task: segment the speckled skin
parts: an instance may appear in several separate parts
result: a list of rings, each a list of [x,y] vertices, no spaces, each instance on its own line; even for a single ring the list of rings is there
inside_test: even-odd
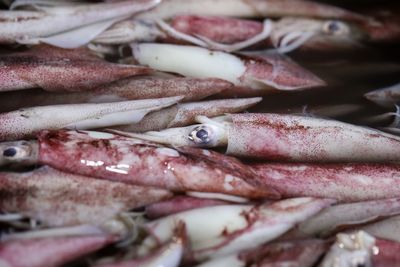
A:
[[[228,133],[228,144],[227,153],[231,155],[256,158],[268,160],[310,162],[391,162],[400,160],[400,138],[386,133],[337,121],[310,117],[279,114],[267,114],[248,113],[246,114],[234,114],[230,115],[232,123]]]
[[[48,92],[38,89],[8,92],[3,92],[0,101],[0,112],[15,110],[24,107],[30,107],[42,105],[50,105],[80,103],[100,103],[130,100],[158,98],[172,96],[185,96],[184,101],[192,101],[201,99],[221,92],[231,88],[232,84],[226,81],[217,79],[172,78],[168,79],[153,77],[131,77],[110,83],[89,91],[79,92]]]
[[[246,71],[240,78],[241,84],[238,86],[248,86],[254,89],[273,90],[271,91],[282,90],[295,90],[326,86],[326,83],[315,75],[302,67],[288,58],[278,54],[269,54],[271,55],[255,56],[247,56],[241,55],[240,57],[246,67]]]
[[[87,132],[67,131],[44,131],[38,136],[39,142],[39,162],[67,172],[132,184],[160,187],[175,191],[195,191],[231,194],[250,198],[271,197],[280,197],[273,189],[264,189],[260,190],[244,181],[243,178],[254,178],[255,173],[237,160],[217,153],[199,149],[189,148],[171,149],[151,144],[146,144],[139,140],[108,134],[107,138],[99,137]]]
[[[254,169],[262,179],[257,181],[260,186],[263,184],[267,187],[271,187],[275,188],[285,197],[309,196],[330,198],[334,198],[341,202],[351,202],[364,201],[388,198],[392,198],[400,196],[400,165],[394,164],[313,164],[274,164],[267,163],[263,164],[253,165]]]
[[[216,42],[229,44],[246,40],[262,32],[263,27],[262,23],[256,21],[236,19],[223,17],[202,16],[190,15],[175,16],[171,21],[171,26],[176,30],[191,35],[198,35],[206,37]]]
[[[118,213],[164,200],[173,196],[168,190],[130,185],[104,180],[100,180],[82,176],[64,173],[48,167],[43,167],[28,173],[0,173],[0,208],[1,212],[18,213],[39,221],[48,226],[66,226],[84,224],[100,225],[116,216]]]
[[[44,8],[37,11],[27,11],[23,10],[1,11],[0,16],[0,43],[15,43],[22,39],[26,39],[51,36],[92,24],[109,20],[121,20],[141,11],[147,10],[160,3],[156,0],[138,0],[136,1],[120,1],[120,3],[84,4],[79,5]]]
[[[0,91],[8,91],[35,88],[39,87],[48,91],[77,91],[94,89],[99,86],[113,81],[132,76],[146,74],[151,71],[147,68],[131,65],[127,65],[110,63],[98,58],[85,49],[78,49],[68,50],[44,45],[40,45],[32,48],[26,51],[0,55]]]
[[[0,266],[5,267],[57,267],[100,249],[101,248],[113,242],[113,238],[109,236],[88,236],[84,237],[47,238],[9,241],[0,243]]]

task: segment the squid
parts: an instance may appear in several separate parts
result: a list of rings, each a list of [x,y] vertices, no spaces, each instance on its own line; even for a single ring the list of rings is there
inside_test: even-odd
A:
[[[136,139],[123,137],[108,133],[88,131],[43,131],[38,136],[38,141],[22,141],[1,143],[2,156],[0,165],[12,164],[21,165],[44,164],[66,172],[136,185],[160,187],[176,192],[189,191],[226,194],[247,198],[280,198],[273,188],[260,190],[243,179],[253,177],[255,174],[251,169],[234,158],[228,157],[215,152],[200,149],[186,148],[173,149],[149,143]]]
[[[12,240],[0,243],[0,266],[5,267],[41,267],[45,266],[52,267],[58,267],[75,260],[81,257],[96,251],[116,241],[115,238],[109,235],[101,235],[99,236],[62,237],[38,238],[19,240]]]
[[[310,196],[336,199],[340,202],[354,202],[375,200],[389,198],[397,198],[400,194],[399,188],[400,178],[400,166],[397,164],[335,164],[297,164],[265,163],[252,165],[254,169],[258,174],[257,178],[262,177],[257,183],[260,186],[272,187],[279,191],[283,197],[289,197]]]
[[[386,107],[392,107],[397,104],[400,100],[400,83],[388,87],[370,92],[364,95],[367,99],[381,106]]]
[[[22,109],[15,111],[0,114],[0,140],[16,140],[22,138],[30,138],[34,136],[41,130],[62,129],[60,128],[84,129],[106,127],[116,125],[121,125],[140,122],[147,113],[155,110],[172,105],[178,102],[183,97],[172,97],[168,98],[125,101],[112,103],[90,104],[76,104],[64,105],[44,106]]]
[[[325,252],[328,248],[326,242],[316,239],[308,239],[310,240],[305,240],[282,242],[277,242],[261,246],[255,249],[224,257],[213,259],[198,265],[195,267],[222,267],[226,266],[235,267],[244,267],[252,265],[257,266],[262,266],[266,267],[281,266],[312,267]]]
[[[0,210],[6,215],[0,215],[0,221],[15,213],[31,219],[40,222],[42,226],[51,227],[71,226],[80,224],[101,225],[117,216],[121,213],[153,203],[165,200],[173,196],[169,191],[157,188],[136,186],[85,177],[61,172],[49,167],[45,166],[29,172],[23,173],[0,172]]]
[[[151,70],[142,67],[131,65],[118,64],[107,62],[93,55],[86,49],[79,49],[69,50],[57,48],[45,45],[40,45],[23,52],[17,52],[0,55],[0,92],[37,88],[41,88],[47,91],[80,91],[93,89],[97,87],[120,79],[137,75],[149,74]]]
[[[16,110],[23,107],[41,106],[63,104],[94,103],[107,103],[131,100],[161,98],[164,97],[183,96],[185,97],[181,100],[185,102],[199,100],[231,88],[232,84],[223,80],[215,79],[168,78],[148,77],[135,77],[119,80],[96,88],[88,91],[78,92],[47,92],[43,90],[36,89],[19,91],[3,92],[0,101],[0,111],[7,111]]]
[[[137,15],[138,18],[159,18],[166,19],[177,15],[188,14],[208,15],[215,16],[250,17],[256,18],[290,16],[299,16],[323,18],[330,18],[364,22],[369,19],[358,14],[333,6],[315,2],[302,0],[251,0],[247,1],[237,0],[224,0],[220,1],[210,0],[206,0],[199,2],[195,0],[164,0],[162,3],[152,10]]]
[[[162,20],[146,20],[132,19],[117,23],[96,37],[92,42],[96,44],[109,45],[127,44],[135,42],[182,42],[192,44],[211,49],[229,52],[240,50],[256,45],[268,46],[278,48],[279,52],[289,52],[303,46],[315,48],[313,39],[318,37],[319,43],[324,41],[325,48],[331,44],[335,47],[339,45],[343,46],[347,43],[353,44],[358,42],[362,36],[361,32],[344,22],[333,20],[321,20],[290,17],[281,19],[277,21],[266,20],[262,23],[256,21],[222,17],[190,15],[174,16],[169,23]]]
[[[201,47],[174,45],[166,44],[145,43],[131,45],[134,59],[140,64],[162,71],[177,73],[188,77],[199,78],[218,78],[226,80],[238,87],[244,87],[253,92],[260,94],[266,91],[271,91],[282,90],[289,91],[324,86],[325,82],[288,59],[276,54],[269,54],[261,56],[253,56],[235,55],[219,51],[213,51]],[[189,59],[198,63],[187,65]]]
[[[30,6],[37,10],[0,11],[0,43],[6,44],[13,43],[32,44],[45,43],[65,48],[75,48],[83,45],[87,43],[100,33],[116,22],[126,19],[139,12],[153,8],[161,2],[160,0],[140,0],[136,1],[122,1],[118,3],[86,4],[77,4],[54,6],[44,6],[39,3],[31,3]]]
[[[389,199],[341,204],[329,207],[325,209],[313,217],[307,220],[302,222],[291,231],[284,236],[291,239],[295,238],[316,237],[314,236],[323,237],[330,236],[331,234],[347,228],[355,228],[359,225],[373,221],[377,219],[399,214],[400,212],[400,199],[397,198],[393,199]]]
[[[222,257],[257,247],[280,236],[296,224],[313,215],[334,202],[327,199],[297,198],[279,201],[272,204],[250,205],[227,205],[203,208],[183,212],[150,222],[145,226],[150,235],[142,243],[139,252],[144,254],[156,247],[159,242],[164,242],[170,238],[177,223],[181,222],[185,224],[190,250],[191,248],[187,261],[200,261],[212,258]],[[208,218],[208,224],[202,223],[202,218]]]
[[[113,130],[109,131],[119,134],[124,135],[124,131],[133,132],[137,132],[156,131],[168,128],[187,126],[196,122],[196,116],[211,116],[209,117],[219,116],[228,113],[234,113],[243,111],[261,102],[262,98],[260,97],[253,97],[255,98],[229,99],[184,103],[179,103],[170,107],[157,111],[155,111],[147,115],[138,123],[128,125],[112,127]]]
[[[332,120],[301,116],[265,113],[248,113],[246,114],[232,114],[227,116],[210,119],[202,116],[197,117],[197,121],[201,123],[186,127],[168,129],[157,132],[149,132],[141,134],[135,133],[125,133],[125,135],[150,141],[178,146],[211,147],[226,147],[226,154],[235,156],[269,160],[308,162],[381,162],[398,161],[400,157],[400,141],[399,137],[379,131]]]

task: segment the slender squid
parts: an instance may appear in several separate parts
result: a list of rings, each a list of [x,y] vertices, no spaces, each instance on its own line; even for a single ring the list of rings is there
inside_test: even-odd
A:
[[[287,58],[277,54],[268,54],[255,56],[237,55],[227,53],[219,51],[215,51],[200,47],[164,44],[149,43],[131,44],[134,59],[140,64],[162,71],[177,73],[188,77],[199,78],[218,78],[226,80],[238,87],[245,87],[254,92],[272,91],[281,90],[289,91],[324,86],[325,82]],[[196,64],[187,64],[188,60],[195,61]]]
[[[155,188],[130,185],[85,177],[61,172],[46,166],[28,172],[22,173],[0,172],[0,209],[3,213],[7,213],[11,214],[16,213],[37,221],[43,226],[52,227],[69,226],[83,224],[100,225],[112,219],[122,212],[127,212],[133,209],[171,198],[173,194],[166,190]],[[0,215],[0,222],[3,217],[7,217],[7,215]]]
[[[93,38],[116,22],[127,18],[139,12],[150,9],[160,3],[160,0],[139,0],[137,1],[122,1],[118,3],[110,3],[88,4],[77,3],[70,5],[48,6],[43,6],[38,3],[30,4],[37,10],[24,10],[0,11],[0,43],[15,43],[32,44],[45,43],[65,48],[75,48],[90,42]]]
[[[148,223],[146,227],[150,235],[143,241],[142,245],[141,253],[144,253],[153,248],[160,242],[170,239],[174,229],[179,222],[183,222],[186,226],[188,239],[190,243],[191,252],[189,257],[196,261],[225,256],[256,247],[278,237],[291,228],[297,223],[315,214],[323,208],[332,204],[332,200],[307,198],[298,198],[296,199],[286,199],[272,204],[250,205],[227,205],[203,208],[188,211],[176,214]],[[208,224],[202,224],[202,218],[208,218]]]
[[[281,114],[261,113],[247,113],[245,114],[232,114],[227,116],[210,119],[206,117],[197,117],[199,124],[186,127],[168,129],[157,132],[149,132],[142,134],[132,134],[126,133],[126,135],[151,141],[178,146],[213,147],[226,147],[226,153],[234,156],[272,160],[308,162],[380,162],[399,161],[400,141],[399,137],[379,131],[332,120],[302,116]]]
[[[90,103],[107,103],[131,100],[161,98],[164,97],[183,96],[182,101],[188,102],[202,99],[209,96],[219,93],[225,90],[229,90],[233,85],[228,82],[217,79],[204,79],[178,78],[162,78],[147,76],[149,77],[133,77],[120,80],[101,86],[91,90],[80,92],[47,92],[43,90],[37,89],[18,91],[3,92],[0,101],[0,112],[15,110],[24,107],[42,106],[49,105],[67,104]]]
[[[141,121],[146,114],[152,111],[175,104],[183,97],[171,97],[169,98],[125,101],[121,102],[94,104],[76,104],[64,105],[44,106],[22,109],[15,111],[0,114],[0,140],[16,140],[22,138],[30,138],[36,135],[40,130],[46,130],[66,128],[75,129],[85,129],[107,127],[118,125],[124,125]]]
[[[1,143],[2,156],[0,165],[11,164],[46,164],[60,170],[72,173],[109,180],[138,185],[160,187],[178,192],[194,191],[226,194],[248,198],[278,198],[279,196],[273,188],[260,190],[243,179],[248,178],[254,178],[255,173],[247,166],[236,159],[212,151],[190,148],[184,148],[174,149],[108,133],[88,131],[42,131],[38,137],[38,141]]]
[[[22,52],[17,52],[6,54],[0,54],[0,92],[36,88],[41,88],[47,91],[74,91],[89,90],[120,79],[132,76],[148,74],[151,70],[139,66],[111,63],[103,60],[92,54],[84,48],[71,50],[57,48],[46,45],[39,45]]]

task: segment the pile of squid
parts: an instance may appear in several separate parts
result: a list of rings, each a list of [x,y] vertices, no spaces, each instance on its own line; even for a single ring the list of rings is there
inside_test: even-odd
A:
[[[319,75],[318,68],[330,68],[330,64],[303,64],[291,59],[292,53],[302,53],[306,56],[335,52],[346,54],[371,46],[400,42],[400,19],[385,13],[360,11],[309,0],[131,0],[79,1],[73,0],[1,0],[0,19],[0,267],[99,267],[154,266],[243,267],[247,266],[340,267],[385,267],[400,266],[400,110],[396,104],[400,101],[400,84],[390,84],[359,96],[384,113],[358,117],[354,123],[337,120],[345,115],[356,113],[362,106],[354,104],[311,106],[271,111],[264,101],[275,95],[287,97],[311,93],[322,95],[333,79]]]

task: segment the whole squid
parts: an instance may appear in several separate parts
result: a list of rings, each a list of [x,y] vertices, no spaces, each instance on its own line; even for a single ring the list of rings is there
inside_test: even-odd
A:
[[[0,54],[0,92],[36,88],[41,88],[47,91],[74,91],[89,90],[108,83],[127,77],[146,74],[150,73],[149,69],[137,66],[112,63],[105,61],[92,54],[86,49],[78,49],[70,50],[57,48],[46,45],[39,45],[22,52],[16,52],[5,54]]]
[[[308,162],[379,162],[398,161],[400,157],[400,141],[399,137],[379,131],[332,120],[302,116],[281,114],[259,113],[248,113],[244,114],[232,114],[227,116],[210,119],[198,116],[199,124],[186,127],[168,129],[157,132],[149,132],[142,134],[134,134],[126,133],[126,135],[151,141],[178,146],[211,147],[226,147],[226,153],[233,156],[272,160]]]
[[[122,212],[127,212],[133,209],[170,198],[172,195],[169,191],[157,188],[137,186],[80,176],[61,172],[49,167],[45,166],[29,172],[22,173],[0,172],[0,210],[4,213],[12,214],[16,213],[39,222],[44,226],[49,227],[54,227],[78,225],[83,224],[100,225],[112,219]],[[0,215],[0,221],[8,216],[7,215]]]
[[[300,0],[252,0],[248,1],[236,0],[224,0],[220,1],[210,0],[204,0],[200,2],[193,0],[164,0],[161,4],[152,10],[138,15],[139,18],[168,18],[182,14],[192,14],[222,16],[243,17],[253,17],[257,18],[270,17],[293,16],[300,16],[324,18],[332,18],[356,21],[365,21],[366,18],[358,14],[333,6],[310,1]]]
[[[165,44],[147,43],[131,45],[134,59],[140,64],[157,70],[176,73],[189,77],[198,78],[219,78],[233,83],[235,86],[245,88],[249,91],[255,94],[261,94],[266,91],[287,90],[287,91],[324,86],[326,83],[314,75],[288,59],[276,54],[267,54],[260,56],[235,55],[219,51],[215,51],[200,47]],[[195,64],[186,64],[189,60],[197,63]]]
[[[40,130],[62,129],[60,128],[85,129],[107,127],[117,125],[123,125],[140,122],[146,114],[152,111],[173,105],[179,101],[183,97],[171,97],[169,98],[125,101],[121,102],[93,104],[74,104],[64,105],[44,106],[22,109],[15,111],[0,114],[0,140],[14,140],[34,137]]]
[[[134,14],[154,7],[160,3],[160,0],[140,0],[136,1],[122,1],[118,3],[85,4],[79,3],[70,5],[50,6],[43,6],[38,3],[32,3],[32,7],[37,10],[24,10],[0,11],[0,43],[18,43],[29,44],[46,43],[65,48],[75,48],[87,43],[97,35],[109,27],[116,22],[128,18]]]
[[[24,141],[4,143],[0,144],[2,153],[0,165],[12,164],[29,165],[38,163],[48,165],[63,171],[115,181],[138,185],[160,187],[178,192],[195,191],[226,194],[248,198],[280,197],[273,188],[260,190],[243,179],[256,175],[251,169],[234,158],[228,157],[218,153],[202,149],[186,148],[174,149],[108,133],[88,131],[42,131],[38,137],[38,141]]]
[[[178,78],[162,78],[147,76],[149,77],[135,77],[127,78],[103,85],[91,90],[79,92],[47,92],[43,90],[37,89],[18,91],[3,92],[0,101],[0,112],[15,110],[25,107],[41,106],[63,104],[94,103],[106,103],[142,99],[148,99],[177,96],[183,96],[182,102],[192,101],[201,99],[221,92],[230,89],[233,85],[226,81],[217,79],[204,79]]]
[[[307,198],[298,198],[296,199],[286,199],[272,204],[250,205],[227,205],[210,207],[192,210],[176,214],[150,222],[145,226],[150,234],[142,243],[140,252],[145,253],[157,246],[158,242],[164,242],[170,238],[177,223],[185,223],[187,236],[190,243],[191,252],[186,260],[191,260],[198,261],[213,258],[221,257],[257,247],[278,237],[291,228],[297,223],[317,213],[317,212],[333,203],[332,200]],[[202,218],[208,218],[207,224],[204,224]]]

